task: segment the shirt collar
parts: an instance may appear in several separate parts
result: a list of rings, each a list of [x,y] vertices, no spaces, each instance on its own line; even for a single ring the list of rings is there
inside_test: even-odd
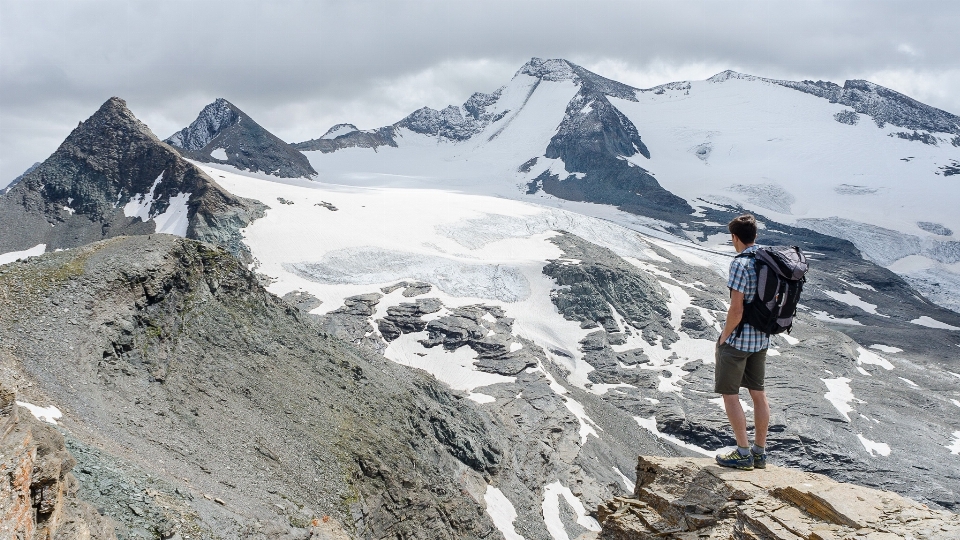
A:
[[[744,254],[756,252],[759,248],[759,246],[755,244],[753,245],[748,247],[741,252],[741,254]]]

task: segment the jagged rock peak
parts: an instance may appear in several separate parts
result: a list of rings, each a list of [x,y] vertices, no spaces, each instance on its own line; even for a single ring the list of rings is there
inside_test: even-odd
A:
[[[239,122],[242,114],[233,104],[223,98],[217,98],[214,102],[205,106],[198,116],[196,120],[187,127],[168,138],[165,142],[174,146],[188,150],[201,150],[224,128]]]
[[[138,119],[127,106],[125,100],[114,96],[105,101],[96,112],[86,120],[79,123],[66,140],[69,140],[84,136],[92,131],[97,131],[103,129],[111,129],[134,130],[154,140],[158,140],[149,127]]]
[[[189,126],[169,137],[164,141],[177,148],[183,156],[202,162],[226,164],[243,170],[290,178],[313,178],[317,174],[306,157],[295,148],[267,130],[226,99],[220,98],[206,106]]]

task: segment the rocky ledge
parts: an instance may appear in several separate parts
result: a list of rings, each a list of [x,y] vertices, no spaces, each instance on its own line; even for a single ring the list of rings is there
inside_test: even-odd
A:
[[[634,498],[616,498],[598,507],[598,517],[603,529],[594,538],[605,540],[625,540],[663,538],[693,539],[850,540],[940,539],[960,538],[960,516],[928,507],[890,492],[837,482],[821,475],[772,466],[762,470],[744,471],[721,468],[708,458],[666,458],[641,456],[638,461]]]

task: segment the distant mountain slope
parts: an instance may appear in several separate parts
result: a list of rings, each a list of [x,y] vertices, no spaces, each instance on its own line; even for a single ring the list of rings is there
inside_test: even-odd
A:
[[[264,205],[231,195],[170,147],[159,141],[145,124],[136,119],[120,98],[111,98],[93,115],[77,127],[53,154],[0,197],[0,254],[25,250],[43,245],[47,251],[74,247],[113,236],[162,232],[222,244],[239,256],[247,256],[239,230],[262,214]]]
[[[924,295],[943,306],[960,313],[960,244],[953,231],[960,231],[960,214],[953,208],[960,197],[960,183],[951,181],[960,162],[960,117],[870,82],[783,81],[726,71],[703,81],[679,81],[641,90],[613,81],[565,60],[533,58],[506,85],[489,94],[477,93],[461,106],[419,110],[390,126],[367,132],[352,127],[333,130],[317,143],[300,145],[317,168],[322,165],[326,182],[367,185],[454,186],[463,190],[539,200],[557,199],[605,205],[636,215],[639,222],[656,219],[656,227],[712,249],[726,240],[725,221],[745,210],[762,216],[772,230],[811,230],[851,241],[865,258],[899,274]],[[351,147],[374,147],[379,153],[341,152]],[[607,215],[599,206],[584,206],[584,211]],[[803,232],[781,240],[801,244]]]
[[[879,127],[884,127],[886,123],[913,130],[921,130],[933,133],[947,133],[960,136],[960,117],[946,111],[927,105],[898,92],[865,80],[846,80],[843,86],[827,81],[815,81],[806,80],[798,82],[770,79],[743,74],[728,70],[706,79],[711,82],[722,82],[733,79],[762,81],[777,84],[826,99],[830,102],[848,106],[858,113],[870,116]],[[960,146],[960,139],[953,145]]]
[[[184,156],[203,162],[228,164],[243,170],[290,178],[302,177],[311,178],[317,174],[305,157],[293,147],[266,130],[233,104],[223,98],[219,98],[202,110],[195,121],[187,127],[167,138],[165,142],[179,149]]]

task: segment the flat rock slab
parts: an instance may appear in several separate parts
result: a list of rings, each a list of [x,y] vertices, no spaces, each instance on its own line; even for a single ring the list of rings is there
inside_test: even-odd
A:
[[[773,466],[762,470],[744,471],[719,467],[713,459],[647,457],[641,456],[638,461],[636,487],[633,498],[617,498],[600,506],[597,512],[602,529],[597,538],[612,540],[652,538],[758,538],[782,540],[849,540],[866,538],[880,540],[889,538],[950,539],[960,538],[960,515],[936,510],[893,493],[834,481],[822,475]]]

